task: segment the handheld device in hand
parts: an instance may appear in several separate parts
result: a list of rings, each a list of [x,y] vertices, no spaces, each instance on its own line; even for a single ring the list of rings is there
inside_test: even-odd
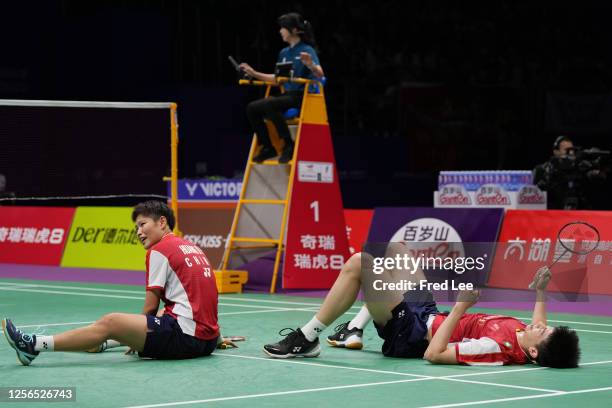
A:
[[[241,68],[240,68],[238,63],[232,56],[228,56],[228,59],[230,62],[234,67],[236,71],[241,72]]]
[[[250,79],[250,76],[241,68],[240,68],[239,64],[232,56],[228,56],[228,59],[234,68],[239,74],[240,77],[243,78]]]

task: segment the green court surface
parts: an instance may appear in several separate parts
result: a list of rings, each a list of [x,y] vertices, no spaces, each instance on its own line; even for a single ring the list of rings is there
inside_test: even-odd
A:
[[[236,294],[220,296],[220,321],[224,335],[244,335],[248,339],[237,349],[216,351],[212,357],[181,361],[141,360],[134,356],[124,356],[124,347],[97,354],[81,353],[43,353],[27,368],[19,364],[13,351],[5,340],[0,340],[0,387],[32,387],[53,386],[76,387],[76,402],[53,403],[52,407],[170,407],[174,406],[257,407],[415,407],[489,405],[502,406],[575,406],[582,403],[590,407],[612,406],[612,318],[566,314],[549,315],[552,324],[567,324],[579,331],[583,354],[581,368],[561,370],[541,368],[535,365],[494,367],[434,366],[424,361],[384,358],[380,352],[381,341],[371,325],[364,332],[365,349],[361,351],[334,349],[322,344],[322,356],[312,359],[272,360],[264,355],[261,345],[279,339],[278,330],[287,327],[295,328],[307,322],[322,300],[281,295]],[[32,333],[51,334],[84,325],[111,311],[139,313],[143,302],[143,289],[131,286],[8,280],[0,280],[0,316],[12,318],[17,326]],[[44,403],[2,403],[7,407],[40,406]],[[528,319],[529,312],[494,311]],[[355,306],[339,323],[346,321],[359,309]]]

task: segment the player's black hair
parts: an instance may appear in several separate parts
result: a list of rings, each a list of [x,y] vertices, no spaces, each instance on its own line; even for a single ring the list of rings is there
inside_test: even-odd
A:
[[[311,23],[303,18],[299,13],[293,12],[281,15],[277,20],[280,27],[285,28],[291,32],[294,28],[297,29],[297,32],[303,42],[315,48],[316,48],[316,44],[312,27]]]
[[[566,326],[558,326],[544,342],[536,346],[538,353],[536,362],[541,366],[556,368],[577,368],[581,352],[579,346],[579,339],[575,331]]]
[[[170,229],[173,230],[175,225],[175,217],[173,211],[169,208],[165,202],[161,201],[153,200],[143,202],[136,205],[132,213],[132,221],[135,222],[137,217],[140,215],[153,218],[155,221],[159,220],[161,216],[164,216]]]

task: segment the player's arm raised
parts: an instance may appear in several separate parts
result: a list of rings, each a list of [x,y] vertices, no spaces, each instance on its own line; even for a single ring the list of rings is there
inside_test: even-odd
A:
[[[456,353],[455,348],[448,348],[448,343],[455,328],[463,315],[470,307],[476,303],[479,295],[479,291],[462,291],[459,295],[458,299],[450,313],[437,330],[424,354],[424,359],[434,364],[457,364]]]
[[[550,269],[545,266],[538,270],[530,287],[531,288],[536,290],[536,301],[534,307],[532,318],[532,324],[537,324],[539,323],[547,325],[546,300],[546,288],[552,276]]]

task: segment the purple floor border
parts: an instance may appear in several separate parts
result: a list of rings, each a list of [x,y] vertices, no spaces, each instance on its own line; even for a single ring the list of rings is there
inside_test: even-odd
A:
[[[100,283],[144,286],[145,280],[144,271],[113,270],[106,269],[74,268],[40,265],[0,264],[0,279],[20,279],[69,282]],[[549,300],[548,308],[550,312],[608,316],[612,316],[612,296],[590,295],[588,301],[573,302]],[[524,301],[502,302],[491,302],[487,301],[478,303],[482,307],[517,310],[532,310],[533,302]],[[279,293],[287,295],[317,298],[324,298],[328,290],[280,290]],[[268,293],[267,287],[249,289],[247,293]],[[489,289],[502,294],[509,292],[502,289]],[[451,304],[446,302],[441,302],[442,308]]]

